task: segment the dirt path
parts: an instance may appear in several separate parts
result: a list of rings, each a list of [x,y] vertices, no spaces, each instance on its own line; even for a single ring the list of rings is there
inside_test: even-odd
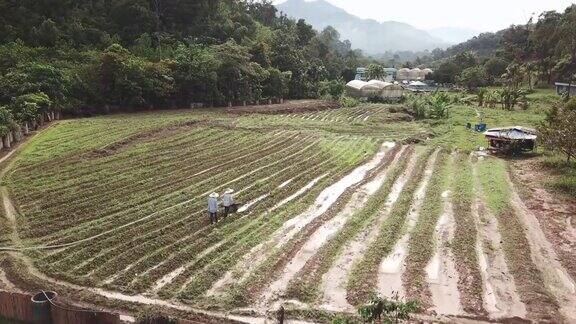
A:
[[[361,182],[368,174],[372,170],[380,164],[389,151],[396,145],[392,143],[385,143],[371,160],[355,169],[347,175],[325,189],[320,193],[313,204],[303,213],[292,218],[288,221],[267,240],[253,248],[249,253],[219,280],[213,286],[209,291],[212,295],[217,296],[223,294],[228,286],[237,281],[244,281],[250,274],[250,269],[256,267],[267,259],[272,254],[274,250],[280,248],[286,244],[299,232],[309,224],[322,215],[329,209],[348,188]]]
[[[387,199],[385,209],[380,212],[375,222],[362,232],[351,242],[347,245],[342,253],[323,277],[320,289],[323,295],[321,308],[334,311],[353,311],[356,309],[346,299],[347,294],[346,287],[349,275],[355,262],[361,259],[367,249],[376,238],[378,236],[380,227],[387,217],[391,207],[396,201],[399,195],[411,174],[418,156],[413,154],[404,171],[393,185],[390,193]],[[395,159],[391,164],[391,168],[398,163],[397,158],[401,156],[405,149],[403,148],[398,154]]]
[[[456,267],[455,259],[451,249],[450,245],[454,237],[455,229],[455,222],[450,190],[442,194],[444,209],[437,223],[434,236],[435,244],[435,253],[426,268],[427,280],[432,295],[433,311],[438,314],[449,315],[460,315],[464,314],[463,306],[460,300],[460,293],[458,289],[459,276]]]
[[[543,231],[547,238],[553,246],[561,262],[571,276],[573,280],[576,280],[576,199],[568,195],[549,190],[546,185],[550,180],[562,176],[562,175],[542,167],[541,161],[533,159],[515,161],[510,171],[514,182],[525,205],[537,218]]]
[[[0,290],[3,290],[11,292],[22,292],[22,290],[17,287],[9,280],[4,271],[5,270],[0,269]]]
[[[407,218],[406,234],[397,242],[392,251],[381,263],[379,267],[377,290],[382,296],[392,298],[397,295],[400,298],[404,298],[405,294],[402,282],[402,277],[404,272],[405,266],[404,262],[408,252],[408,244],[411,231],[417,222],[420,209],[424,200],[424,196],[433,172],[434,165],[439,152],[437,149],[429,159],[426,165],[423,178],[413,197],[412,206]]]
[[[576,323],[576,285],[574,281],[560,262],[552,244],[548,241],[541,228],[538,220],[535,216],[526,206],[518,194],[509,176],[508,181],[512,190],[511,195],[511,204],[525,228],[533,262],[542,274],[543,279],[545,284],[557,301],[562,315],[567,322]]]

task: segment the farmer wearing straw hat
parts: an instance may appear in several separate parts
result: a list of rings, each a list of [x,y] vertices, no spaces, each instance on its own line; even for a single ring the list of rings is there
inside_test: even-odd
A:
[[[232,207],[234,204],[234,199],[233,195],[234,191],[233,189],[227,189],[224,193],[222,200],[223,200],[224,210],[224,218],[226,218],[231,211]]]
[[[208,211],[210,218],[211,225],[212,224],[216,224],[218,221],[217,210],[218,212],[218,202],[217,198],[219,197],[219,193],[214,192],[213,193],[209,195],[208,202]]]

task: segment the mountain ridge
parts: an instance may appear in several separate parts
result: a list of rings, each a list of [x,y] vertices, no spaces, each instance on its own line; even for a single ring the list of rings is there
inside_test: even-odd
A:
[[[303,0],[289,0],[275,6],[282,13],[290,17],[298,19],[304,19],[318,30],[322,30],[328,26],[334,27],[341,35],[343,39],[348,39],[354,47],[362,50],[368,54],[375,55],[390,51],[414,51],[431,50],[438,47],[445,48],[450,44],[438,38],[423,30],[414,27],[407,23],[392,21],[381,22],[371,19],[363,19],[349,13],[343,9],[333,5],[324,0],[307,1]]]

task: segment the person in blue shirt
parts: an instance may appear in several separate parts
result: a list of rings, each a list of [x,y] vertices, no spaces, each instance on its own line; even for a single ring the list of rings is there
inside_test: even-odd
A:
[[[208,200],[208,211],[210,219],[211,224],[215,224],[218,222],[218,218],[217,214],[218,210],[218,200],[219,194],[214,192],[214,193],[210,194]]]

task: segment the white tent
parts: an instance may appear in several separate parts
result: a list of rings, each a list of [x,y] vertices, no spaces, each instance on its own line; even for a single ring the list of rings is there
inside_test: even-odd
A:
[[[346,91],[349,96],[360,98],[364,98],[373,97],[377,96],[385,98],[399,98],[403,96],[403,89],[401,86],[390,83],[377,80],[372,80],[368,82],[358,80],[354,80],[349,82],[346,86]]]

